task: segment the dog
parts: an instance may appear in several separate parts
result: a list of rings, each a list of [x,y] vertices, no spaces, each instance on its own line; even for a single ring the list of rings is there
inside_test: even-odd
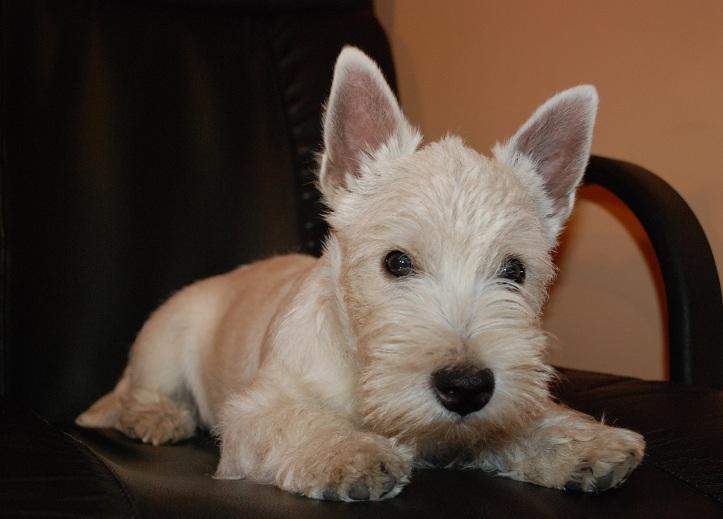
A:
[[[396,496],[410,480],[413,469],[428,467],[475,468],[546,487],[596,492],[619,486],[642,460],[646,443],[639,433],[607,425],[554,401],[548,390],[555,371],[544,362],[548,337],[540,327],[541,310],[555,272],[550,256],[572,207],[589,155],[598,99],[594,86],[579,86],[559,93],[543,104],[514,136],[483,157],[452,135],[422,147],[420,133],[408,123],[377,65],[360,50],[346,46],[338,57],[323,121],[323,152],[317,177],[331,227],[320,259],[299,255],[273,257],[188,286],[169,298],[144,324],[130,352],[128,365],[116,387],[77,418],[79,426],[112,428],[152,445],[177,442],[193,435],[199,426],[213,430],[220,440],[220,459],[215,477],[274,484],[287,491],[316,499],[350,501],[387,499]]]

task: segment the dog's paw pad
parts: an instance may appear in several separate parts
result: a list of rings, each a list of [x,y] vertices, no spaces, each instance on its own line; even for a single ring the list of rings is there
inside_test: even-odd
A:
[[[381,476],[373,474],[369,474],[352,481],[345,489],[343,484],[338,486],[328,485],[321,494],[321,499],[329,501],[362,501],[384,499],[391,497],[399,493],[404,484],[409,480],[403,476],[398,478],[390,474],[385,474]]]
[[[373,498],[370,486],[366,479],[362,477],[351,483],[346,491],[341,491],[341,495],[347,497],[344,499],[340,496],[340,492],[335,487],[331,486],[326,487],[322,492],[321,499],[328,501],[342,501],[346,500],[355,501],[365,501]],[[397,478],[387,475],[379,487],[377,494],[379,499],[384,499],[397,488],[398,482]]]
[[[580,481],[570,480],[572,481],[568,481],[564,486],[563,489],[567,491],[583,491],[581,482]]]
[[[356,501],[369,500],[370,496],[369,486],[367,484],[363,479],[357,479],[349,488],[347,494],[349,498]]]

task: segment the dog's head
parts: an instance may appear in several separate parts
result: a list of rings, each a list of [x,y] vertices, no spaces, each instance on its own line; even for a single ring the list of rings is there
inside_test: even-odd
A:
[[[332,229],[325,253],[337,277],[339,305],[350,333],[360,369],[358,392],[359,413],[367,426],[383,434],[418,441],[442,439],[468,441],[507,431],[537,412],[546,399],[551,370],[544,362],[546,337],[539,327],[540,314],[554,270],[550,257],[560,231],[571,210],[575,191],[587,163],[597,103],[596,89],[586,85],[563,92],[544,103],[507,143],[495,146],[490,159],[465,146],[459,138],[450,136],[420,148],[421,136],[406,120],[378,67],[358,49],[345,48],[338,59],[324,121],[324,149],[318,182],[330,212],[327,218]]]

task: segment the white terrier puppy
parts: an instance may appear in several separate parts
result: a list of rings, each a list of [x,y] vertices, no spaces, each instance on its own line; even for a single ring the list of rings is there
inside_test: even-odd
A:
[[[494,148],[491,158],[480,155],[452,136],[420,148],[421,136],[406,120],[378,67],[358,49],[346,47],[339,56],[324,120],[324,148],[318,183],[330,212],[327,218],[331,228],[321,259],[295,255],[271,258],[192,285],[175,294],[148,319],[134,343],[127,368],[114,390],[77,418],[78,425],[116,428],[129,436],[155,445],[190,438],[199,425],[214,430],[222,442],[218,478],[246,478],[318,499],[377,500],[396,496],[410,479],[413,467],[438,466],[475,468],[553,488],[599,491],[619,485],[642,460],[645,444],[641,434],[605,425],[553,401],[547,389],[554,372],[545,362],[546,336],[539,326],[541,309],[555,271],[549,255],[573,206],[575,191],[587,163],[597,105],[596,89],[585,85],[562,92],[543,104],[510,140]]]

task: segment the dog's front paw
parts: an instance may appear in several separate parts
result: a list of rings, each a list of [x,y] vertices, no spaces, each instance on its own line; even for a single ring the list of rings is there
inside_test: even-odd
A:
[[[644,453],[645,443],[641,435],[633,431],[600,425],[600,429],[593,437],[576,440],[574,446],[575,454],[578,460],[574,466],[563,487],[566,490],[572,490],[588,492],[601,492],[618,486],[624,482],[641,461]]]
[[[387,499],[396,496],[410,480],[413,455],[412,449],[398,445],[393,440],[375,435],[357,435],[344,441],[339,441],[311,460],[307,460],[304,466],[287,475],[282,486],[312,498],[334,501],[359,501]]]
[[[646,444],[642,435],[630,430],[608,426],[582,413],[559,406],[550,406],[547,413],[521,431],[517,438],[492,455],[481,460],[481,467],[498,471],[500,475],[552,488],[588,492],[598,492],[610,489],[622,484],[642,460]]]

